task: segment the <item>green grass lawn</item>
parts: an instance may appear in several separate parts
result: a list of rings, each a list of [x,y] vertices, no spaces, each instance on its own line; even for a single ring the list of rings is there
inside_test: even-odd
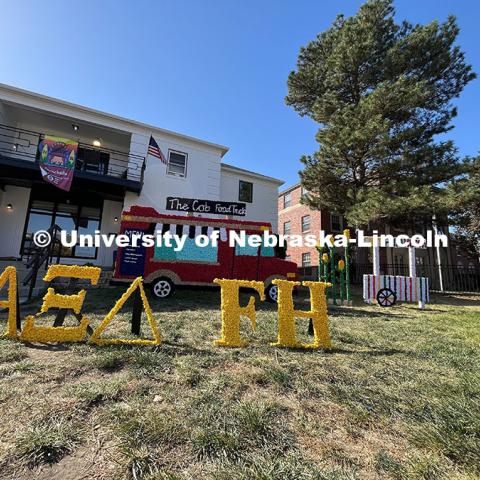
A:
[[[250,345],[242,349],[224,349],[211,344],[220,334],[219,292],[215,291],[180,291],[171,299],[151,302],[164,341],[160,347],[96,347],[85,344],[67,345],[27,345],[7,340],[0,340],[0,479],[85,479],[292,479],[480,479],[480,298],[438,298],[423,312],[408,304],[387,310],[359,303],[353,307],[329,310],[333,351],[289,351],[268,346],[276,337],[276,309],[271,303],[258,305],[257,330],[253,333],[247,319],[241,326]],[[123,292],[120,287],[88,292],[84,312],[96,326]],[[124,313],[110,327],[118,334],[128,332],[129,313]],[[297,321],[301,338],[307,340],[307,320]],[[22,310],[22,316],[37,310],[39,301]],[[46,323],[54,317],[44,315]]]

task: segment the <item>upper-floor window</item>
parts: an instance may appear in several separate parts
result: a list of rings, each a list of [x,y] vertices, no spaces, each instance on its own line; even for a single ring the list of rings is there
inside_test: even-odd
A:
[[[285,193],[283,197],[283,207],[286,208],[290,207],[291,205],[292,200],[291,197],[291,192],[287,192],[289,193]]]
[[[302,267],[307,267],[311,266],[311,257],[310,253],[306,252],[308,253],[302,253]]]
[[[186,153],[170,150],[169,155],[167,169],[167,173],[170,175],[178,176],[182,177],[186,177],[187,167],[187,160],[188,156]]]
[[[239,182],[239,198],[238,196],[239,201],[243,202],[252,203],[253,199],[253,183],[241,180]]]
[[[283,227],[283,232],[285,235],[289,235],[291,231],[291,222],[289,221],[285,221]]]
[[[335,232],[338,232],[342,230],[342,219],[341,215],[332,214],[331,217],[331,230]]]
[[[301,218],[301,224],[302,232],[306,232],[310,230],[310,224],[311,222],[310,215],[306,215]]]

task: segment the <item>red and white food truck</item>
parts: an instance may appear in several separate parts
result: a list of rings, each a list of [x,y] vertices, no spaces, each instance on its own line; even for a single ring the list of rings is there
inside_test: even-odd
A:
[[[129,236],[156,235],[167,232],[185,237],[185,242],[182,249],[177,251],[172,247],[160,246],[131,246],[118,248],[115,265],[114,282],[130,282],[138,276],[142,276],[154,295],[160,298],[168,297],[173,293],[176,285],[214,285],[213,280],[217,278],[256,280],[264,281],[267,298],[272,301],[277,301],[277,287],[271,283],[274,278],[297,280],[297,263],[285,260],[285,248],[265,246],[229,246],[229,231],[245,232],[246,236],[254,234],[262,235],[265,230],[272,230],[269,223],[228,219],[172,215],[161,214],[151,207],[132,206],[129,211],[125,211],[122,215],[120,233]],[[210,235],[214,229],[218,231],[218,246],[198,246],[195,241],[197,235]]]

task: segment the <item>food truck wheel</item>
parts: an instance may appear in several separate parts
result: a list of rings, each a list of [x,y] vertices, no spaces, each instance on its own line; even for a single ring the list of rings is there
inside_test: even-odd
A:
[[[393,306],[396,302],[396,296],[395,292],[388,288],[383,288],[378,291],[377,296],[376,298],[379,305],[383,307],[388,307]]]
[[[151,284],[151,290],[154,296],[158,298],[166,298],[170,296],[174,293],[175,287],[174,283],[169,279],[165,277],[160,277]]]
[[[276,303],[278,299],[278,286],[276,285],[270,284],[266,289],[265,291],[266,295],[268,301]]]

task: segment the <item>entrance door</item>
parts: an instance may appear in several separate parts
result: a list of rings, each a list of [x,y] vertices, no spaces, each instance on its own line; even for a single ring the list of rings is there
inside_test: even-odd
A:
[[[73,194],[67,195],[60,191],[56,192],[42,186],[42,188],[33,188],[32,192],[25,227],[21,254],[28,257],[33,246],[32,241],[34,233],[40,230],[47,230],[54,225],[58,225],[61,229],[66,231],[70,234],[73,230],[77,230],[79,234],[91,234],[100,229],[101,216],[103,201],[96,197],[83,195],[83,199]],[[56,245],[56,249],[61,248],[53,252],[54,257],[59,253],[61,257],[88,259],[96,259],[98,248],[77,246],[69,247],[60,247]]]

